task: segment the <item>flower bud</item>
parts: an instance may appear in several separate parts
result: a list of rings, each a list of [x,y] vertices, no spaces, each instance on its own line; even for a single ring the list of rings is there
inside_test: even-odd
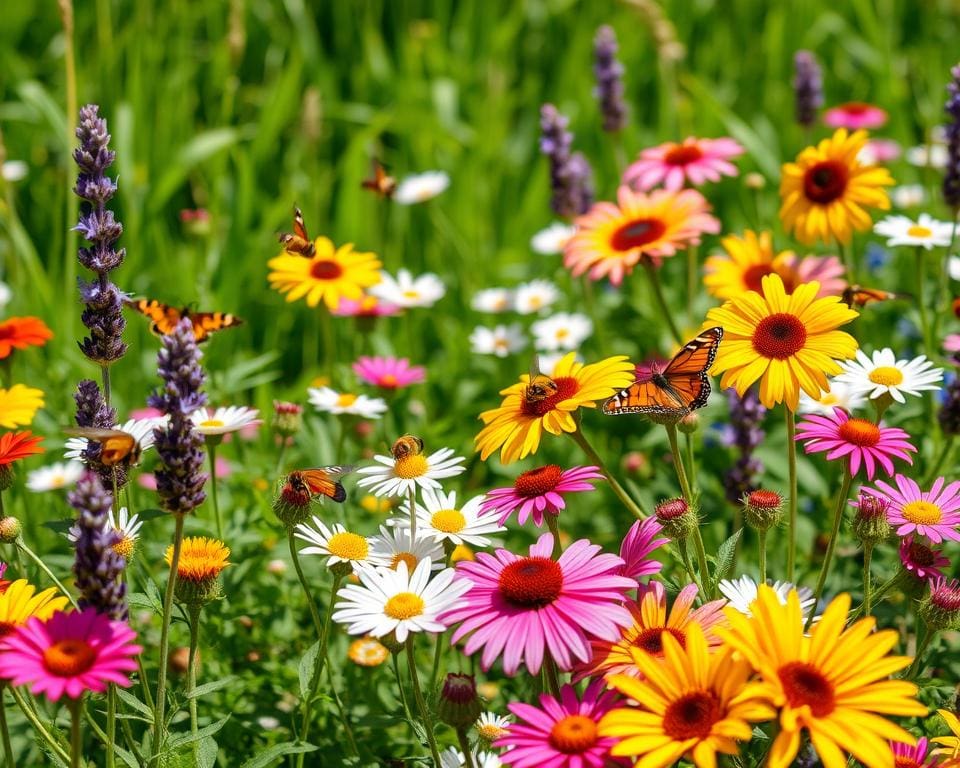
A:
[[[928,596],[922,600],[919,609],[919,615],[931,631],[948,630],[955,630],[960,628],[960,583],[955,579],[948,581],[941,576],[930,580],[930,591]]]
[[[622,461],[622,466],[625,472],[629,474],[634,474],[644,478],[649,477],[653,472],[646,454],[638,451],[633,451],[626,454]]]
[[[282,559],[273,559],[267,563],[266,569],[269,574],[276,575],[282,575],[287,572],[288,567],[286,561]]]
[[[295,526],[306,521],[309,517],[313,503],[313,497],[308,487],[294,473],[282,481],[282,485],[279,493],[273,502],[273,512],[288,530],[292,530]]]
[[[7,516],[0,519],[0,542],[7,543],[14,543],[21,534],[22,528],[20,521],[16,518],[12,516]]]
[[[290,402],[274,400],[273,404],[274,408],[274,412],[271,424],[274,431],[278,434],[285,438],[293,436],[300,431],[302,424],[302,415],[303,409],[300,405]]]
[[[766,185],[766,178],[761,174],[756,172],[752,172],[744,175],[744,184],[748,189],[755,190],[762,190]]]
[[[692,534],[698,523],[697,515],[682,498],[675,498],[660,502],[654,509],[654,513],[665,534],[675,541],[682,541]]]
[[[683,417],[677,424],[678,431],[684,434],[691,434],[697,431],[700,425],[700,416],[694,412],[690,412]]]
[[[773,491],[758,489],[745,495],[742,500],[745,519],[749,525],[757,531],[764,532],[777,525],[781,522],[783,510],[783,500],[780,494]]]
[[[887,519],[887,513],[890,503],[887,499],[868,494],[861,491],[856,507],[856,512],[852,526],[856,538],[864,544],[872,546],[887,540],[892,532],[892,528]]]
[[[391,654],[396,654],[403,650],[404,646],[404,643],[398,642],[396,638],[395,632],[391,632],[378,639],[381,642]]]
[[[438,713],[440,720],[458,730],[465,729],[474,724],[482,712],[482,705],[477,692],[475,680],[473,675],[456,673],[449,673],[445,680],[440,694],[438,706]]]

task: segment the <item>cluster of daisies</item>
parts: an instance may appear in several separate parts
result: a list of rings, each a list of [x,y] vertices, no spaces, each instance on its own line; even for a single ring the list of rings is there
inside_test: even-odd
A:
[[[366,419],[379,419],[388,409],[388,400],[399,391],[427,380],[425,367],[411,364],[410,359],[391,356],[361,356],[351,367],[360,383],[377,388],[382,397],[377,397],[364,394],[337,390],[329,386],[312,387],[308,389],[308,400],[318,411],[338,415],[354,416]]]

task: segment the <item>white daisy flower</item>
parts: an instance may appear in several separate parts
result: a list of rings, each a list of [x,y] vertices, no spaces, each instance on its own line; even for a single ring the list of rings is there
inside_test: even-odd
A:
[[[507,325],[498,325],[493,328],[489,328],[482,326],[476,326],[469,338],[473,354],[493,355],[503,358],[526,347],[527,341],[524,335],[522,326],[517,323]]]
[[[482,494],[467,501],[462,507],[458,508],[456,492],[446,494],[436,489],[424,489],[422,493],[423,504],[416,504],[417,534],[431,538],[437,542],[448,541],[455,545],[468,544],[480,547],[489,546],[490,540],[485,534],[504,532],[506,528],[497,524],[495,516],[489,515],[481,518],[479,514],[480,507],[485,498]],[[410,522],[409,517],[397,517],[387,521],[388,525],[404,528],[409,528]]]
[[[863,405],[867,400],[862,393],[852,391],[848,385],[841,382],[827,380],[830,386],[828,390],[821,393],[820,398],[814,399],[802,391],[797,411],[802,414],[811,414],[832,415],[834,408],[838,407],[850,412]]]
[[[471,301],[471,306],[473,310],[485,313],[501,313],[510,310],[513,306],[513,292],[506,288],[495,287],[478,291],[473,297]]]
[[[948,275],[953,280],[960,280],[960,256],[953,255],[948,258]]]
[[[381,282],[371,287],[368,292],[385,302],[404,308],[423,307],[431,307],[445,295],[446,289],[443,283],[437,275],[432,273],[427,273],[414,277],[410,271],[405,269],[399,269],[396,278],[385,272],[381,272]]]
[[[445,191],[450,186],[450,178],[448,174],[442,171],[429,171],[409,176],[400,181],[393,195],[394,202],[403,205],[410,205],[425,202],[436,197]]]
[[[541,279],[522,284],[515,289],[514,306],[516,311],[521,314],[530,314],[551,306],[560,297],[560,293],[556,286],[550,281]]]
[[[395,569],[400,562],[405,562],[411,571],[424,559],[431,559],[433,570],[444,569],[444,552],[441,544],[426,537],[419,529],[414,540],[411,537],[409,528],[380,526],[380,533],[369,539],[371,552],[388,567]]]
[[[347,625],[347,633],[382,637],[394,632],[397,643],[405,642],[409,634],[417,632],[443,633],[447,626],[438,620],[439,615],[460,605],[462,596],[473,586],[468,579],[454,580],[455,569],[447,568],[431,576],[431,563],[424,559],[411,574],[405,562],[400,562],[395,570],[387,568],[359,567],[356,572],[361,584],[350,584],[338,591],[338,600],[332,619],[338,623]]]
[[[382,565],[386,562],[374,554],[369,540],[365,537],[347,530],[342,524],[336,523],[330,530],[319,517],[313,515],[312,520],[315,527],[311,527],[308,523],[300,523],[295,527],[294,536],[311,544],[299,550],[300,554],[315,554],[327,557],[327,568],[333,567],[339,563],[347,563],[356,571],[363,565]]]
[[[126,507],[121,507],[116,518],[112,509],[108,510],[108,516],[105,522],[106,527],[118,533],[121,537],[113,546],[113,550],[129,561],[135,550],[136,544],[143,522],[139,520],[138,513],[130,516]],[[74,524],[66,533],[66,538],[74,544],[80,536],[80,529],[78,524]]]
[[[534,343],[537,349],[546,351],[569,350],[576,350],[593,332],[593,325],[591,320],[585,315],[578,313],[558,313],[550,317],[533,323],[532,330],[535,337]]]
[[[929,145],[922,145],[909,148],[905,151],[905,159],[912,165],[919,167],[928,167],[936,169],[942,169],[946,167],[949,159],[949,154],[946,146],[939,143],[934,143]]]
[[[209,408],[200,408],[190,414],[195,431],[203,435],[222,435],[240,430],[249,425],[258,425],[262,423],[258,418],[259,410],[242,406],[218,407],[214,410]]]
[[[502,716],[492,712],[487,711],[482,713],[474,725],[474,728],[480,739],[489,744],[505,735],[512,721],[510,716]]]
[[[744,575],[737,579],[732,580],[722,579],[718,585],[721,593],[727,598],[729,606],[748,617],[752,616],[750,605],[757,598],[758,585],[750,576]],[[798,587],[788,582],[775,581],[770,585],[776,593],[780,603],[785,605],[790,591],[796,588],[800,601],[802,612],[805,616],[815,602],[812,590],[806,587]]]
[[[9,160],[4,162],[0,168],[0,176],[7,182],[18,182],[25,178],[28,174],[29,168],[26,162],[19,160]]]
[[[85,468],[83,462],[72,460],[67,462],[59,462],[29,472],[26,481],[27,488],[34,492],[43,492],[65,488],[72,487],[82,475]]]
[[[890,197],[894,206],[901,209],[906,209],[920,207],[926,202],[926,191],[922,184],[908,184],[894,187],[890,190]]]
[[[868,357],[862,350],[857,350],[855,360],[841,363],[843,370],[834,380],[840,383],[846,384],[853,393],[862,395],[875,399],[886,393],[899,403],[905,403],[904,393],[919,396],[922,391],[938,390],[943,377],[943,370],[935,367],[923,354],[911,360],[897,360],[892,348],[885,348],[873,352],[872,357]]]
[[[452,746],[440,753],[440,762],[441,768],[464,768],[466,765],[466,760],[463,752]],[[500,768],[503,764],[497,755],[492,752],[481,752],[475,749],[471,751],[472,763],[475,768]]]
[[[343,414],[354,415],[369,419],[379,419],[388,409],[386,402],[380,398],[372,398],[365,395],[357,395],[350,393],[340,393],[328,387],[307,389],[309,402],[319,411],[339,415]]]
[[[417,489],[439,489],[441,486],[438,480],[460,474],[465,470],[463,457],[456,456],[451,448],[441,448],[428,456],[424,453],[411,453],[397,459],[390,455],[376,455],[374,459],[377,464],[359,468],[356,473],[363,476],[358,481],[358,487],[367,488],[377,496],[406,496]]]
[[[131,434],[138,442],[141,451],[145,451],[154,445],[154,429],[166,424],[168,420],[166,416],[143,419],[130,419],[122,424],[116,424],[111,428]],[[69,459],[79,459],[88,446],[88,438],[78,437],[73,437],[66,440],[64,458]]]
[[[905,216],[889,216],[874,225],[873,232],[887,238],[887,247],[906,246],[921,246],[929,250],[936,246],[945,247],[950,244],[953,226],[951,222],[938,221],[925,213],[921,213],[916,222]]]
[[[530,245],[535,252],[545,255],[560,254],[568,242],[576,232],[576,227],[560,222],[555,222],[539,231],[531,238]]]

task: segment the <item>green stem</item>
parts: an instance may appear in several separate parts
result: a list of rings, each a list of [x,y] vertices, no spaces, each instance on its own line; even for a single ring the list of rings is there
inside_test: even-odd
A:
[[[444,633],[437,633],[436,637],[433,663],[430,681],[430,690],[436,690],[438,683],[440,664],[444,646],[443,641]]]
[[[102,365],[101,369],[103,389],[103,396],[105,404],[109,407],[111,403],[111,382],[109,365]]]
[[[323,624],[309,585],[303,573],[299,560],[298,553],[296,549],[294,536],[292,528],[288,528],[288,542],[292,560],[299,580],[302,588],[305,594],[317,635],[318,639],[321,637],[323,630]]]
[[[197,677],[197,652],[198,648],[200,619],[202,608],[201,604],[191,604],[189,608],[190,638],[186,694],[189,700],[189,707],[191,734],[194,739],[194,750],[196,754],[198,725],[197,698],[190,695],[196,687]]]
[[[144,701],[155,714],[155,703],[150,689],[149,682],[143,662],[142,654],[137,656],[138,673],[144,695]]]
[[[402,682],[399,666],[398,655],[391,652],[391,663],[396,680],[402,706],[408,723],[412,723],[413,718]]]
[[[543,659],[543,664],[549,688],[552,695],[559,700],[561,696],[561,689],[557,667],[550,653],[546,652]]]
[[[14,768],[15,764],[6,715],[5,696],[6,685],[0,685],[0,735],[2,737],[5,761],[6,768]]]
[[[691,493],[696,493],[697,488],[696,467],[693,439],[693,434],[688,432],[685,435],[686,461],[686,466]]]
[[[879,603],[882,599],[898,581],[901,575],[899,571],[871,594],[871,603],[875,605]],[[852,610],[848,618],[848,623],[857,619],[865,610],[865,603],[861,603],[856,609]]]
[[[71,721],[71,751],[70,762],[71,768],[81,768],[83,759],[82,754],[81,710],[82,705],[81,700],[77,699],[70,702],[68,706],[70,711]]]
[[[16,541],[16,547],[28,556],[54,584],[64,596],[66,596],[75,609],[80,610],[74,598],[59,579],[55,576],[47,565],[23,542],[22,538],[18,537]]]
[[[872,598],[871,594],[872,584],[871,564],[873,547],[873,543],[864,543],[863,584],[864,594],[863,605],[865,616],[870,616],[872,609]]]
[[[413,643],[414,635],[410,635],[405,645],[408,665],[415,698],[435,768],[440,768],[441,764],[435,736],[433,723],[426,705],[420,685],[417,669]]]
[[[944,441],[935,461],[924,477],[923,486],[929,485],[952,453],[954,447],[955,435],[949,433]]]
[[[471,752],[466,730],[462,728],[457,728],[457,735],[458,741],[461,750],[464,756],[464,768],[475,768],[472,751]]]
[[[758,553],[760,576],[759,584],[765,584],[767,576],[766,560],[767,550],[767,530],[759,530],[758,533],[759,540],[758,549]]]
[[[686,302],[687,320],[690,325],[694,324],[693,306],[694,298],[697,292],[698,284],[698,250],[696,246],[689,246],[686,251],[687,273],[687,291]]]
[[[409,513],[410,525],[410,535],[411,541],[416,541],[416,511],[415,490],[412,485],[408,492]]]
[[[169,651],[169,633],[172,615],[174,593],[178,574],[178,568],[182,544],[185,514],[175,514],[175,528],[169,573],[164,598],[160,642],[160,654],[156,692],[156,713],[153,726],[154,732],[151,762],[159,764],[160,755],[163,750],[166,734],[165,710],[167,694],[166,685]]]
[[[558,516],[547,511],[544,516],[548,528],[553,537],[553,556],[556,557],[561,553],[562,549],[560,542],[560,536],[558,522]]]
[[[694,545],[697,555],[699,571],[701,575],[701,594],[705,597],[713,597],[713,590],[708,588],[711,584],[711,580],[706,558],[705,550],[699,526],[698,523],[693,532]]]
[[[285,435],[281,435],[280,449],[279,449],[275,474],[278,475],[282,474],[283,465],[289,437]]]
[[[675,423],[668,423],[664,425],[667,434],[671,452],[671,456],[677,476],[683,498],[688,505],[692,507],[693,501],[692,495],[688,478],[684,465],[682,455],[679,450],[678,443],[677,429]]]
[[[325,374],[329,380],[330,386],[334,386],[333,379],[333,370],[335,355],[335,349],[334,330],[332,316],[329,310],[321,305],[320,315],[320,319],[324,349],[323,356]]]
[[[657,269],[649,259],[644,256],[641,260],[649,279],[654,296],[660,311],[660,317],[666,320],[667,324],[676,343],[679,345],[683,345],[683,340],[673,318],[673,314],[664,297],[658,274]]]
[[[358,748],[343,705],[334,682],[332,666],[328,658],[326,666],[327,676],[330,687],[331,697],[333,700],[343,729],[343,733],[348,743],[351,754],[357,757],[360,756]]]
[[[628,510],[638,519],[643,520],[648,516],[638,503],[634,501],[607,468],[603,461],[587,440],[578,423],[576,431],[569,433],[572,438],[580,447],[592,463],[598,467],[601,472],[606,478],[611,488]]]
[[[35,732],[41,736],[53,752],[65,763],[69,762],[70,757],[60,744],[47,729],[41,721],[34,710],[29,706],[25,698],[21,698],[21,694],[16,689],[11,687],[10,692],[18,706],[33,728]]]
[[[223,540],[223,524],[218,499],[216,472],[216,460],[215,456],[216,450],[216,443],[208,440],[207,445],[210,468],[210,477],[211,499],[214,510],[215,520],[218,539]]]
[[[116,711],[117,697],[115,684],[112,683],[108,685],[107,696],[107,714],[105,740],[106,754],[106,762],[107,768],[114,768],[115,764]]]
[[[913,680],[922,670],[923,656],[937,633],[932,631],[924,624],[922,631],[915,653],[914,659],[905,676],[906,680]]]
[[[795,568],[796,554],[798,491],[795,434],[795,419],[793,411],[785,406],[785,414],[789,486],[788,505],[788,539],[787,562],[787,581],[795,584]]]
[[[848,467],[844,465],[843,477],[835,508],[833,526],[813,597],[813,604],[806,622],[806,628],[809,629],[816,611],[816,607],[822,595],[834,554],[842,520],[852,482],[852,477]]]
[[[676,542],[680,553],[680,557],[685,569],[693,582],[697,585],[699,595],[706,595],[697,573],[693,567],[686,544],[685,540],[681,539]]]
[[[920,246],[916,247],[917,263],[915,269],[915,281],[916,299],[919,312],[921,336],[923,343],[923,348],[928,358],[931,357],[928,314],[924,296],[925,280],[925,266],[924,249]]]

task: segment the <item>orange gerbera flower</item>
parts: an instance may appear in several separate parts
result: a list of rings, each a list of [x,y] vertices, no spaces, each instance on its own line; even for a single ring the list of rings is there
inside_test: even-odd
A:
[[[36,317],[12,317],[0,323],[0,359],[7,358],[14,349],[25,349],[30,346],[42,346],[53,337],[53,333],[42,320]]]
[[[42,453],[43,449],[39,445],[43,438],[32,434],[29,430],[24,432],[6,433],[0,436],[0,466],[5,466],[31,455]]]

